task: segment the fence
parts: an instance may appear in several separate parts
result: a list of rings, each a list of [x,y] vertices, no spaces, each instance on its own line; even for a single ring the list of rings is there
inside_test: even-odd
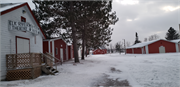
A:
[[[9,80],[25,79],[32,79],[37,77],[41,75],[41,53],[22,53],[18,54],[7,54],[6,56],[6,60],[7,72],[6,79]]]

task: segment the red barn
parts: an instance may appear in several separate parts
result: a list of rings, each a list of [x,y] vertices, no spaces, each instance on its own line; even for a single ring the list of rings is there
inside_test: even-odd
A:
[[[43,53],[49,52],[47,53],[52,53],[53,56],[57,58],[63,60],[61,61],[65,61],[68,60],[72,58],[71,54],[72,50],[71,51],[72,47],[71,45],[68,46],[66,42],[61,38],[57,38],[53,39],[47,39],[43,41]]]
[[[93,55],[98,54],[106,54],[107,53],[107,49],[103,46],[99,47],[99,49],[93,50]]]
[[[73,54],[74,50],[73,52],[73,45],[69,44],[68,45],[68,60],[72,59],[74,57]]]
[[[168,40],[158,39],[160,40],[156,40],[140,43],[136,44],[130,47],[126,48],[126,53],[135,54],[144,54],[159,53],[167,53],[176,52],[180,52],[180,39],[174,40]]]

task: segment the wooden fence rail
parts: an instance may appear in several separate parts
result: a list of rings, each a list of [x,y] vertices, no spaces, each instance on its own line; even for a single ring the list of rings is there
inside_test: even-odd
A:
[[[19,54],[7,54],[6,57],[6,62],[7,70],[20,69],[29,68],[38,67],[36,66],[41,66],[41,53],[21,53]]]
[[[42,62],[41,57],[42,57],[41,53],[20,53],[18,54],[7,54],[6,57],[6,61],[7,71],[6,80],[11,80],[26,79],[33,79],[41,75],[41,64]]]

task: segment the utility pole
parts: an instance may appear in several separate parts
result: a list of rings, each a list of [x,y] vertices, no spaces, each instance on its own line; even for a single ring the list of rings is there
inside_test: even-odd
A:
[[[123,39],[124,41],[124,46],[125,56],[126,54],[126,48],[125,43],[125,39]]]

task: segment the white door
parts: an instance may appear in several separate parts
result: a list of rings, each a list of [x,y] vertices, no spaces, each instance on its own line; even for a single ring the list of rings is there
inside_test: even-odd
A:
[[[160,46],[159,49],[159,53],[165,53],[165,47],[164,46]]]
[[[29,53],[29,40],[20,38],[17,38],[17,53]]]
[[[63,48],[60,48],[60,56],[62,63],[63,61]]]

